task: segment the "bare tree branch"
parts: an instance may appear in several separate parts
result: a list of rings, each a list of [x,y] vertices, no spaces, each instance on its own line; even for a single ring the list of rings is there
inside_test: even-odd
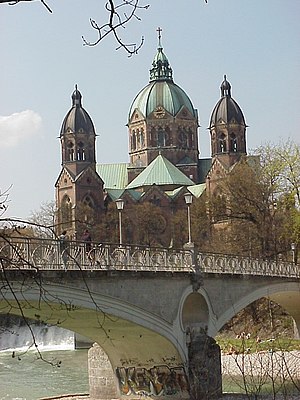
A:
[[[1,4],[8,3],[10,5],[15,5],[22,2],[31,2],[35,0],[12,0],[14,1],[8,0],[0,0],[0,4],[3,3]],[[51,14],[52,12],[52,11],[45,1],[44,0],[40,0],[40,1],[46,8]]]
[[[133,19],[142,20],[137,14],[137,11],[143,9],[147,9],[151,6],[148,4],[144,5],[140,5],[140,0],[123,0],[121,4],[117,4],[112,0],[108,0],[105,5],[105,9],[109,14],[108,21],[100,26],[94,19],[90,19],[90,23],[93,29],[97,31],[98,37],[95,41],[87,41],[83,35],[82,38],[84,45],[91,46],[95,46],[107,36],[111,34],[113,35],[118,45],[116,50],[122,48],[131,56],[137,53],[144,43],[144,39],[142,36],[140,43],[125,43],[119,34],[119,28],[125,28],[125,25],[129,23]]]

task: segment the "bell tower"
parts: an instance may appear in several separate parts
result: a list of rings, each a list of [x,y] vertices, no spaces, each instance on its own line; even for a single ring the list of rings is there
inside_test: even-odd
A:
[[[96,135],[94,125],[91,118],[87,112],[82,106],[82,96],[76,85],[72,97],[72,106],[66,115],[63,121],[60,133],[61,150],[62,160],[62,169],[55,185],[56,189],[56,200],[58,233],[64,230],[68,230],[68,236],[73,239],[80,239],[83,230],[87,228],[91,229],[100,219],[103,209],[103,182],[96,170],[96,153],[95,149],[96,139]]]
[[[215,106],[212,113],[209,127],[211,138],[211,154],[213,159],[218,158],[227,167],[229,167],[239,160],[242,155],[246,155],[246,125],[244,116],[242,110],[236,102],[231,96],[231,86],[227,79],[225,74],[224,79],[221,85],[221,97]]]

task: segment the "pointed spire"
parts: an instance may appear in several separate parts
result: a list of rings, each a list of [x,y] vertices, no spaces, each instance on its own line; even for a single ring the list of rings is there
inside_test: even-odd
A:
[[[79,90],[78,91],[78,87],[76,83],[75,85],[75,89],[72,95],[72,106],[82,107],[81,101],[82,97],[82,96]]]
[[[150,70],[150,81],[165,80],[173,81],[172,76],[172,69],[169,64],[169,62],[166,56],[163,51],[163,48],[161,44],[161,34],[162,30],[163,29],[159,28],[157,29],[158,35],[158,45],[157,52],[154,58],[152,65],[153,66]]]
[[[231,97],[231,86],[227,79],[226,75],[224,75],[224,79],[222,83],[220,88],[221,90],[221,97]]]

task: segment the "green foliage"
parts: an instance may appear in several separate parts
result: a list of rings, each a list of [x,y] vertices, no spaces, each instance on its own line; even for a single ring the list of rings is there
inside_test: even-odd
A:
[[[210,201],[211,220],[213,224],[213,231],[212,250],[223,252],[273,259],[292,260],[291,251],[291,242],[295,243],[297,249],[299,248],[300,238],[300,201],[300,154],[299,145],[288,140],[288,142],[277,146],[269,144],[262,146],[255,151],[255,156],[246,157],[236,164],[224,179],[220,180],[217,191]]]

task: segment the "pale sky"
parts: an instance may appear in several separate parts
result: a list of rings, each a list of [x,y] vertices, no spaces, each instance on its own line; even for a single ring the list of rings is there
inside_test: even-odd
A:
[[[4,216],[26,218],[43,203],[55,199],[54,185],[61,168],[60,143],[58,137],[63,119],[71,106],[71,95],[76,83],[83,96],[83,106],[93,119],[97,133],[97,163],[128,162],[128,135],[126,126],[129,108],[135,96],[149,82],[149,70],[157,48],[157,26],[162,28],[162,45],[172,67],[174,81],[186,91],[198,112],[200,120],[199,141],[201,157],[210,157],[210,141],[207,129],[212,109],[220,97],[220,85],[225,73],[232,87],[232,96],[243,110],[247,125],[247,149],[251,150],[266,142],[277,143],[291,139],[299,143],[300,69],[300,0],[208,0],[208,5],[202,0],[177,1],[171,0],[149,0],[150,8],[139,12],[142,21],[133,21],[121,33],[126,42],[139,41],[142,35],[146,40],[138,55],[128,58],[123,50],[116,51],[114,42],[111,37],[92,49],[82,45],[81,35],[92,41],[96,36],[89,24],[90,17],[101,23],[105,22],[104,0],[47,0],[54,13],[49,14],[40,2],[0,5],[0,36],[1,58],[0,91],[0,191],[4,191],[11,186],[9,208]]]

